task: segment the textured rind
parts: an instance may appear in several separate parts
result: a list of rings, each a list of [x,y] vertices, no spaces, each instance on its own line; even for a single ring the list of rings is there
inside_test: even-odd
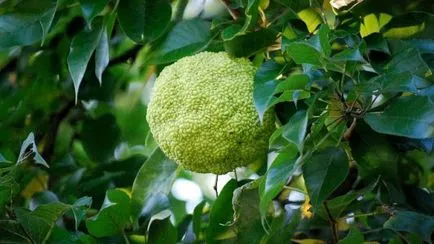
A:
[[[237,59],[229,57],[227,53],[202,52],[193,56],[183,58],[171,65],[164,68],[155,82],[147,112],[147,120],[157,144],[168,157],[189,170],[204,173],[224,174],[236,168],[266,157],[269,137],[275,128],[274,117],[270,112],[265,115],[263,123],[260,124],[254,105],[252,93],[255,70],[249,60],[242,58]]]

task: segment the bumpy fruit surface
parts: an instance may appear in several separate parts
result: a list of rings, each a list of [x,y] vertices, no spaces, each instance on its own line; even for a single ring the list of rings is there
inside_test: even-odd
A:
[[[147,112],[147,119],[156,142],[167,156],[185,168],[196,172],[222,174],[230,171],[237,167],[244,166],[255,161],[266,157],[269,137],[275,128],[274,117],[271,113],[266,113],[262,125],[255,109],[252,95],[255,70],[249,60],[242,58],[230,58],[226,52],[217,53],[203,52],[192,56],[183,58],[171,65],[164,68],[155,82]]]

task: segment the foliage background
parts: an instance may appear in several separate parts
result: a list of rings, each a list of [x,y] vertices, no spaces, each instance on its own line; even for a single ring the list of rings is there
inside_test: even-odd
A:
[[[434,78],[434,4],[430,1],[355,0],[351,1],[289,0],[175,1],[157,0],[0,0],[0,243],[217,243],[359,243],[366,241],[381,243],[431,243],[434,226],[434,155]],[[237,181],[234,174],[220,176],[219,195],[216,199],[212,189],[213,176],[196,174],[180,169],[157,148],[144,117],[153,81],[163,67],[181,58],[204,50],[225,51],[234,56],[247,57],[258,67],[254,87],[254,102],[260,118],[267,109],[274,108],[279,119],[279,127],[270,139],[270,156],[268,161],[238,170]]]

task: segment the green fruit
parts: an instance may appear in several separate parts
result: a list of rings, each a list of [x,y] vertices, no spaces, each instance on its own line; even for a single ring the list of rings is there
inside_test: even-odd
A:
[[[183,58],[163,70],[155,82],[147,112],[147,119],[154,137],[156,141],[168,158],[172,159],[187,169],[198,172],[221,174],[231,171],[237,167],[244,166],[257,160],[266,158],[268,146],[268,139],[275,128],[274,116],[272,112],[267,112],[261,125],[255,108],[252,93],[255,68],[246,58],[232,58],[225,52],[216,53],[208,52],[203,52],[196,55]]]

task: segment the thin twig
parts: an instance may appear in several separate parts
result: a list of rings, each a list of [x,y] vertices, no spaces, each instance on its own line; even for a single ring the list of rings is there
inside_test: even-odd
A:
[[[216,198],[218,198],[218,175],[216,175],[215,183],[213,188],[216,194]]]
[[[324,207],[328,217],[329,223],[331,227],[332,236],[333,240],[332,238],[333,243],[337,243],[338,241],[338,235],[336,225],[336,223],[331,214],[326,201],[324,201],[323,204]]]

